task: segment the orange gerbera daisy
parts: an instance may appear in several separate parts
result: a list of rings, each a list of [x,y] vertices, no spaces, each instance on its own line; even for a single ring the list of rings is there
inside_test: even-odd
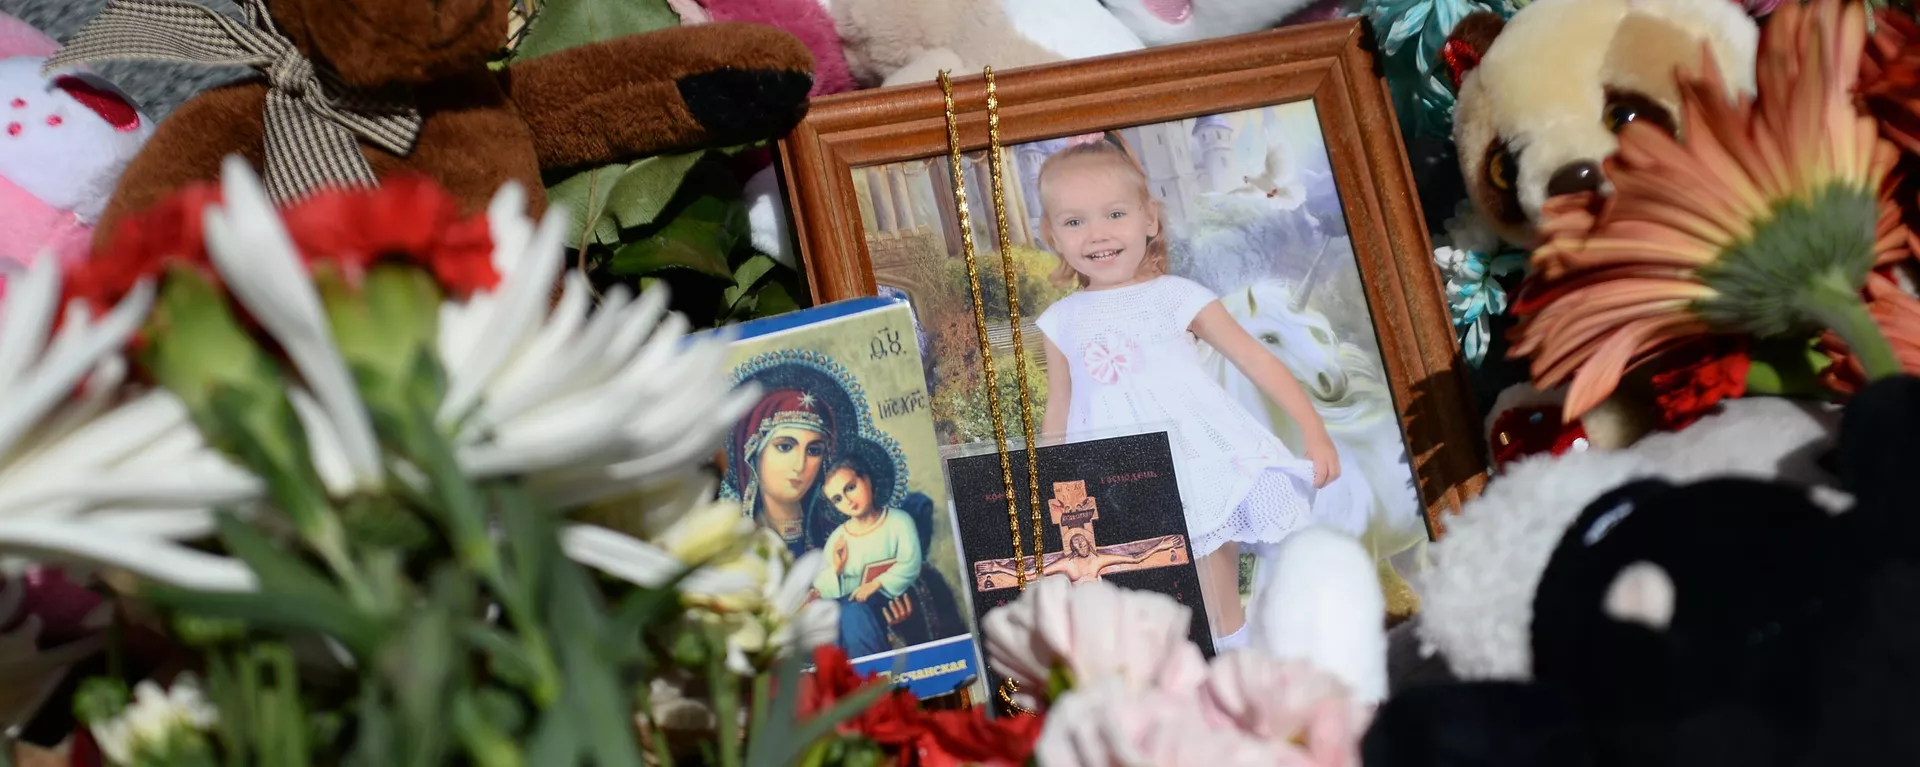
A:
[[[1514,356],[1531,356],[1534,385],[1544,389],[1570,382],[1564,417],[1577,418],[1611,394],[1627,370],[1680,342],[1718,331],[1771,336],[1828,328],[1844,338],[1872,377],[1898,372],[1899,366],[1860,298],[1870,268],[1903,255],[1907,236],[1896,209],[1880,192],[1899,152],[1879,135],[1874,119],[1857,111],[1852,96],[1866,40],[1865,8],[1852,0],[1785,4],[1767,20],[1756,66],[1758,96],[1730,102],[1712,57],[1703,57],[1702,74],[1681,80],[1683,140],[1636,122],[1621,132],[1619,151],[1605,165],[1615,193],[1594,210],[1581,199],[1555,200],[1543,210],[1542,244],[1532,256],[1534,270],[1517,298]]]

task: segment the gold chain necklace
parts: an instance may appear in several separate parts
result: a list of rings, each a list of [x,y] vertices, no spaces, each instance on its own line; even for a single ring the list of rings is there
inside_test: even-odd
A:
[[[1024,553],[1004,419],[999,402],[998,378],[987,333],[983,294],[977,266],[952,86],[947,72],[943,70],[938,75],[944,95],[951,175],[981,357],[991,419],[1000,460],[1019,589],[1024,591],[1030,579]],[[997,91],[991,66],[983,69],[987,90],[990,171],[994,214],[1009,318],[1026,458],[1033,534],[1032,571],[1036,579],[1042,570],[1042,520],[1037,477],[1037,451],[1018,293],[1005,208]],[[1009,676],[997,691],[1002,703],[1023,714],[1034,713],[1013,701],[1019,685]]]

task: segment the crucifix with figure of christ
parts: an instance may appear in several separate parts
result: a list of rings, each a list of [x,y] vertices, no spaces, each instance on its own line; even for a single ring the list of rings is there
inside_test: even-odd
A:
[[[1094,533],[1094,523],[1099,516],[1096,500],[1086,494],[1085,481],[1054,482],[1054,496],[1048,503],[1052,522],[1059,528],[1062,549],[1042,555],[1039,576],[1029,571],[1029,579],[1064,573],[1075,583],[1102,578],[1108,574],[1181,565],[1192,562],[1183,535],[1170,535],[1105,546],[1100,546]],[[977,591],[984,592],[1019,587],[1019,567],[1032,561],[1018,562],[1012,558],[978,561],[974,566]]]

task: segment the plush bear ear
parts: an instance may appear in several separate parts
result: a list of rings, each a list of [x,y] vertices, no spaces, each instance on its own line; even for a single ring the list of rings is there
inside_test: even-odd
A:
[[[1441,62],[1444,66],[1453,88],[1457,91],[1466,74],[1479,64],[1481,59],[1505,26],[1506,20],[1497,14],[1489,11],[1477,11],[1462,18],[1450,34],[1441,51]]]

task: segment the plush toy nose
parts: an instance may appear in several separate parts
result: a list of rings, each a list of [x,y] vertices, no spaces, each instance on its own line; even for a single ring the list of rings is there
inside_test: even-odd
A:
[[[1549,197],[1582,192],[1595,192],[1599,190],[1604,179],[1601,169],[1596,163],[1585,161],[1577,161],[1563,166],[1554,172],[1547,184],[1546,190]]]

